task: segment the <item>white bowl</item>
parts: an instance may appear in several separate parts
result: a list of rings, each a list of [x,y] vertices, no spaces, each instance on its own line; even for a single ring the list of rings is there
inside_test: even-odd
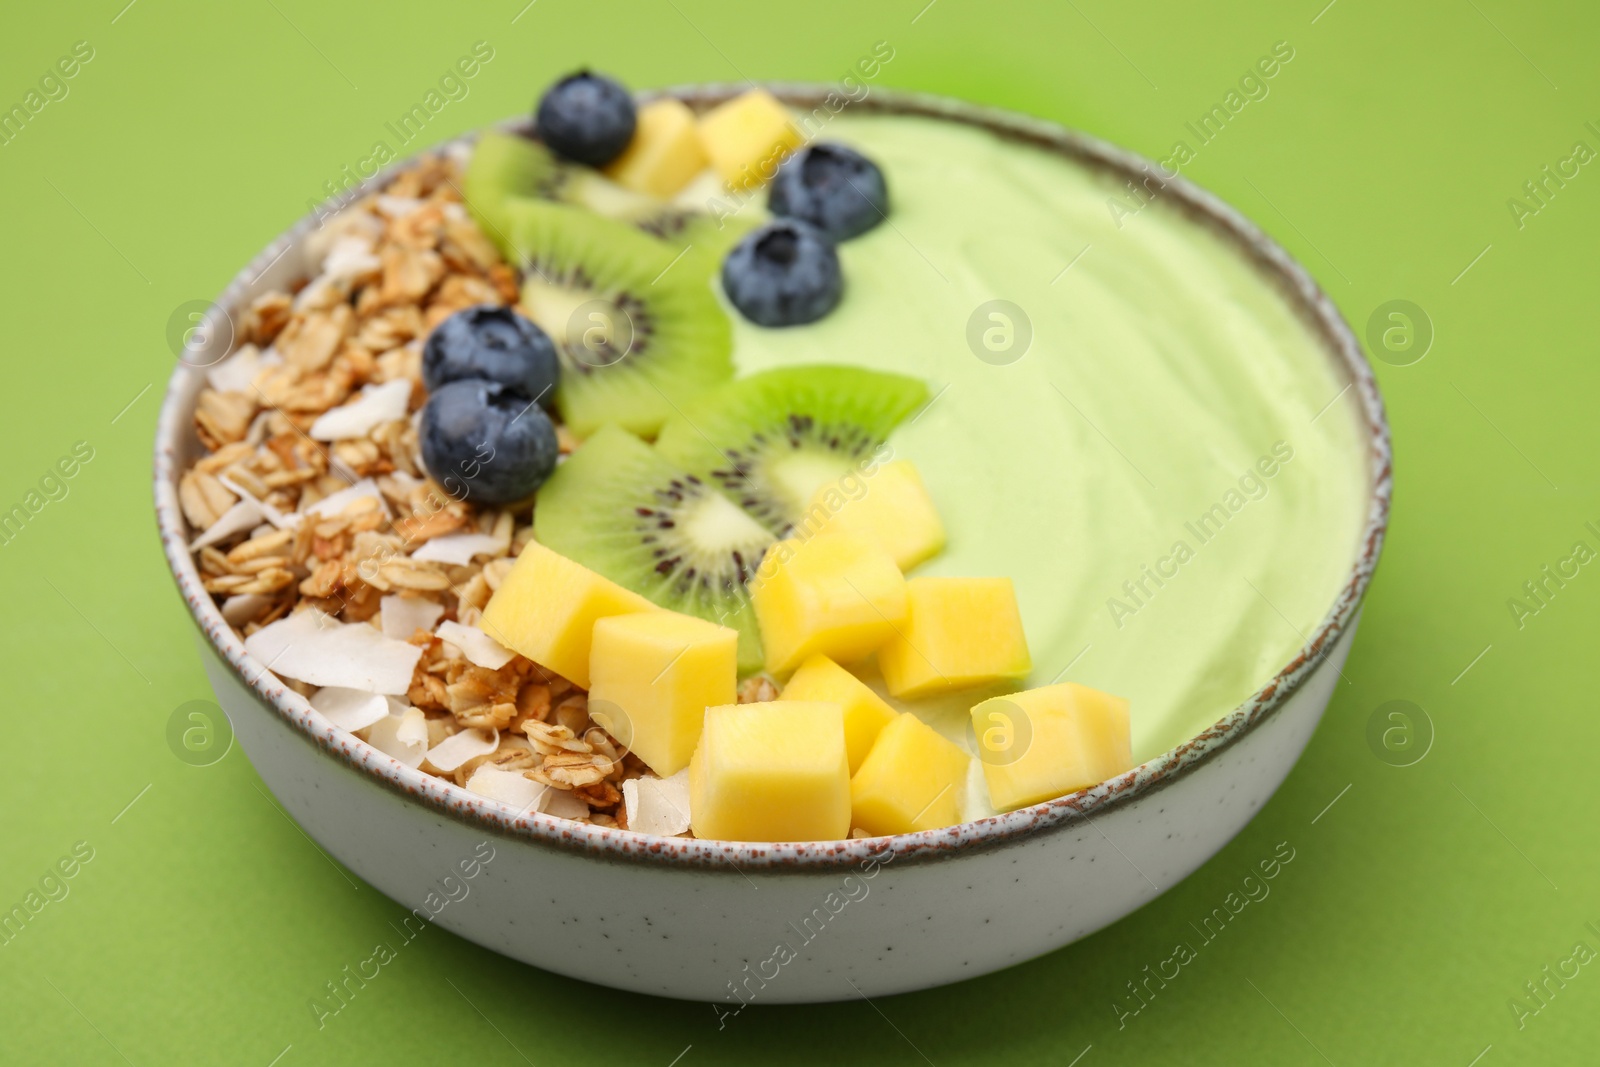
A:
[[[1211,195],[1179,178],[1162,195],[1231,240],[1303,315],[1355,397],[1372,469],[1366,526],[1346,584],[1303,651],[1245,703],[1203,733],[1113,780],[1052,802],[945,829],[876,839],[773,845],[659,838],[516,811],[399,763],[332,725],[245,651],[200,583],[176,495],[176,480],[200,451],[191,420],[204,372],[180,363],[165,396],[155,450],[155,503],[164,549],[176,581],[206,639],[203,665],[253,767],[290,814],[335,858],[417,916],[498,952],[558,973],[632,991],[729,1004],[821,1001],[904,992],[975,976],[1051,951],[1125,916],[1189,874],[1237,833],[1281,783],[1316,727],[1345,658],[1383,539],[1391,490],[1389,432],[1374,378],[1349,327],[1307,273],[1251,223]],[[876,90],[855,109],[928,115],[990,128],[1126,178],[1142,177],[1143,158],[1052,124],[938,98]],[[303,244],[317,222],[309,216],[265,249],[217,299],[231,316],[257,296],[307,273]],[[793,106],[817,107],[828,86],[771,85]],[[673,91],[697,107],[724,100],[741,86]]]

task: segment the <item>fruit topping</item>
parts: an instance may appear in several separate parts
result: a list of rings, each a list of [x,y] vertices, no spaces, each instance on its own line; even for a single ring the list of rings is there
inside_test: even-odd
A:
[[[720,275],[726,296],[745,318],[761,326],[775,327],[799,325],[819,320],[837,305],[843,293],[843,279],[836,249],[821,233],[806,223],[778,218],[742,238],[725,257]]]
[[[1128,700],[1074,683],[1062,683],[986,700],[970,712],[993,807],[1002,812],[1063,796],[1122,774],[1133,767]]]
[[[483,222],[485,231],[509,255],[507,211],[511,202],[518,199],[537,199],[557,201],[611,215],[616,207],[641,207],[654,202],[620,186],[590,168],[561,159],[545,145],[518,134],[489,130],[478,139],[464,177],[464,197],[470,210]]]
[[[847,146],[832,142],[818,142],[800,150],[781,165],[770,186],[768,205],[773,214],[797,219],[812,225],[831,241],[840,242],[868,231],[887,217],[889,206],[887,186],[881,170],[872,161]]]
[[[904,573],[940,552],[946,543],[943,524],[914,465],[908,460],[896,460],[879,467],[864,477],[848,476],[819,490],[804,513],[808,518],[817,516],[819,530],[859,532],[874,539],[893,556]]]
[[[462,200],[487,237],[508,257],[512,254],[507,233],[507,210],[512,198],[546,196],[551,177],[561,166],[547,147],[522,136],[491,130],[479,135],[462,179]]]
[[[736,661],[737,631],[669,610],[600,618],[594,626],[590,658],[589,716],[614,738],[640,758],[657,776],[668,777],[687,767],[699,740],[706,707],[735,703],[737,674]]]
[[[739,664],[745,670],[758,670],[764,660],[746,585],[775,536],[729,499],[702,480],[681,470],[627,431],[608,425],[592,436],[557,471],[540,492],[535,515],[535,532],[541,542],[663,607],[740,630]]]
[[[873,478],[882,444],[896,425],[928,399],[927,387],[914,378],[848,366],[788,366],[751,375],[724,385],[688,405],[661,430],[656,450],[678,466],[720,489],[775,534],[785,537],[796,528],[809,535],[817,522],[806,510],[820,488],[854,474]]]
[[[628,226],[576,208],[543,201],[516,199],[508,206],[508,232],[524,274],[522,308],[552,337],[563,367],[555,401],[568,427],[583,438],[606,422],[615,422],[637,433],[653,436],[676,406],[733,376],[731,324],[702,276],[675,263],[676,251]]]
[[[626,150],[606,168],[607,175],[623,187],[651,196],[667,200],[675,195],[709,164],[699,137],[694,114],[682,101],[666,98],[645,105],[638,110],[636,131]]]
[[[911,713],[900,713],[880,732],[873,747],[851,780],[852,824],[878,836],[941,828],[958,823],[970,760],[965,751]]]
[[[541,143],[513,134],[490,131],[479,138],[464,178],[464,200],[487,234],[508,257],[517,257],[510,240],[509,205],[523,199],[555,201],[622,222],[670,246],[674,257],[688,247],[684,260],[673,269],[676,274],[692,267],[703,275],[711,272],[733,244],[756,224],[753,210],[714,216],[695,207],[721,195],[721,187],[696,199],[682,193],[680,203],[672,203],[626,186],[590,168],[561,159]],[[615,164],[633,173],[634,166],[626,157]]]
[[[621,85],[608,77],[581,70],[562,79],[547,89],[536,108],[535,125],[539,136],[551,149],[571,160],[596,167],[610,163],[627,147],[635,132],[636,114],[631,94]]]
[[[424,385],[432,393],[448,382],[464,379],[486,379],[519,390],[546,406],[552,406],[559,373],[559,363],[553,343],[543,330],[510,308],[482,305],[460,310],[440,323],[428,338],[423,348],[421,369]]]
[[[637,108],[618,83],[583,71],[553,85],[537,106],[537,137],[491,131],[481,136],[457,190],[451,155],[430,161],[484,231],[476,234],[441,189],[426,201],[392,187],[328,232],[368,280],[327,289],[334,267],[312,284],[345,300],[319,331],[323,364],[346,335],[389,351],[321,402],[304,431],[352,460],[320,481],[273,489],[293,506],[288,518],[266,502],[287,432],[265,442],[266,467],[230,466],[211,494],[190,470],[183,500],[210,589],[254,656],[305,687],[314,708],[382,753],[504,804],[642,833],[740,841],[819,841],[930,830],[1063,795],[1123,772],[1132,764],[1127,701],[1069,683],[986,700],[970,710],[979,757],[879,694],[906,701],[1026,677],[1032,664],[1009,578],[904,578],[945,546],[945,528],[915,466],[891,457],[885,439],[930,396],[918,379],[839,365],[784,366],[733,380],[734,327],[712,280],[748,320],[769,328],[813,322],[836,307],[844,290],[836,243],[872,229],[890,209],[884,175],[870,159],[836,142],[805,147],[791,114],[766,90],[752,90],[700,116],[669,97]],[[289,525],[326,524],[344,557],[319,559],[309,578],[278,566],[222,575],[220,563],[288,549]],[[389,257],[414,248],[424,220],[441,227],[442,283],[420,268],[409,304],[390,300]],[[398,323],[436,322],[420,347],[421,388],[405,375],[396,326],[372,324],[399,312]],[[406,543],[376,579],[357,566],[370,536]],[[300,320],[279,335],[308,345],[304,300],[276,296]],[[268,361],[239,354],[231,379],[242,390]],[[453,498],[431,511],[432,490],[401,475],[419,469]],[[771,179],[770,218],[748,190]],[[336,600],[361,610],[344,621],[322,613]],[[412,455],[406,414],[422,400]],[[516,308],[468,302],[501,300],[520,287]],[[875,655],[882,682],[856,672]]]
[[[1031,670],[1031,661],[1013,588],[1010,578],[974,578],[918,577],[906,582],[910,615],[879,650],[879,664],[890,693],[898,698],[913,698],[994,682],[1021,679]]]
[[[848,533],[777,542],[769,549],[751,586],[751,596],[764,647],[767,671],[782,676],[818,653],[844,663],[862,660],[889,640],[906,621],[908,606],[905,580],[891,557],[873,541]]]
[[[422,410],[419,436],[423,461],[432,477],[452,495],[476,504],[497,505],[522,501],[542,485],[555,467],[559,447],[554,427],[532,395],[497,382],[480,379],[463,379],[449,382],[433,392]]]
[[[855,774],[867,756],[880,731],[895,718],[896,712],[874,691],[854,675],[824,655],[816,655],[805,661],[783,688],[784,700],[835,702],[843,708],[847,751],[851,773]]]
[[[803,143],[802,134],[784,105],[766,90],[756,87],[710,110],[699,119],[698,129],[701,142],[712,164],[730,188],[737,190],[758,186],[770,180],[785,156]]]
[[[706,708],[703,731],[690,768],[690,811],[693,830],[697,837],[727,840],[781,842],[841,839],[850,829],[850,786],[841,709],[834,703],[773,701]]]
[[[604,617],[659,610],[654,604],[534,541],[529,541],[483,610],[481,627],[498,642],[586,689],[590,684],[591,643],[595,622]]]

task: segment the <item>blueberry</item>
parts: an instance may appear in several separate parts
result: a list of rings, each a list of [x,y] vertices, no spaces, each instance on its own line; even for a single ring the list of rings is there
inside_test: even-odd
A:
[[[635,130],[636,114],[631,96],[621,84],[603,76],[581,70],[551,85],[538,103],[535,119],[537,132],[547,146],[561,155],[580,163],[600,167],[614,160],[629,143]]]
[[[486,379],[517,389],[550,407],[560,371],[559,362],[552,339],[538,326],[512,309],[487,304],[460,310],[439,324],[428,338],[423,348],[422,369],[424,385],[431,392],[450,382],[463,379]]]
[[[832,244],[810,225],[791,219],[778,219],[749,234],[727,254],[722,267],[722,285],[729,299],[748,320],[764,326],[783,326],[809,323],[824,316],[836,306],[842,294],[843,282],[837,253]]]
[[[874,227],[886,217],[889,208],[887,188],[883,174],[873,162],[847,146],[831,142],[818,142],[794,154],[779,167],[770,186],[769,208],[774,215],[796,218],[812,225],[834,242],[852,238]]]
[[[543,484],[555,467],[559,449],[555,429],[543,409],[521,390],[485,379],[463,379],[447,383],[432,394],[421,413],[420,433],[422,457],[430,475],[453,497],[484,505],[501,505],[523,500]]]

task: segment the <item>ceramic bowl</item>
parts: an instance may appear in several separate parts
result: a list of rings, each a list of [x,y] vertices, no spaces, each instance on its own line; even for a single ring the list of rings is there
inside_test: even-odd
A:
[[[659,838],[517,811],[394,761],[332,725],[248,654],[201,586],[176,496],[176,479],[199,452],[191,418],[204,373],[180,363],[167,389],[155,447],[154,493],[161,538],[176,583],[202,633],[204,667],[246,755],[282,806],[332,855],[416,916],[502,954],[565,975],[637,992],[737,1005],[874,997],[973,977],[1053,950],[1115,921],[1187,876],[1239,831],[1281,783],[1320,720],[1351,641],[1385,531],[1390,495],[1390,444],[1381,398],[1355,336],[1307,272],[1251,223],[1213,196],[1180,178],[1167,184],[1165,198],[1224,236],[1297,307],[1354,397],[1371,468],[1367,520],[1345,584],[1303,650],[1240,707],[1197,736],[1113,780],[1050,802],[947,829],[874,839],[774,845]],[[1142,178],[1143,158],[1054,124],[939,98],[875,89],[853,109],[934,116],[990,129],[1125,178]],[[229,315],[307,272],[303,243],[318,223],[312,215],[269,245],[216,300]],[[773,85],[785,102],[808,110],[822,104],[828,85]],[[672,92],[699,108],[725,99],[743,87],[699,87]]]

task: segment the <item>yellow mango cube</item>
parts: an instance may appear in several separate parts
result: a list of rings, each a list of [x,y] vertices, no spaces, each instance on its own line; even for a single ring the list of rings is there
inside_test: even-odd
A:
[[[843,710],[847,752],[851,775],[855,774],[865,759],[880,731],[896,717],[896,711],[860,679],[824,655],[815,655],[806,660],[797,670],[783,689],[782,696],[785,701],[826,701],[839,703]]]
[[[695,115],[683,101],[669,98],[655,101],[638,108],[634,137],[620,156],[605,168],[606,174],[620,185],[641,193],[663,199],[673,197],[693,178],[707,167],[709,161],[701,144]]]
[[[1122,774],[1133,767],[1128,700],[1074,683],[1062,683],[986,700],[970,711],[981,763],[993,806],[1003,812],[1063,796]]]
[[[699,118],[698,132],[705,154],[731,189],[755,188],[771,179],[781,161],[803,142],[802,134],[785,106],[766,90],[757,88],[748,91],[712,109]]]
[[[904,573],[943,550],[946,540],[943,524],[915,466],[909,460],[896,460],[884,465],[863,478],[852,474],[819,490],[807,508],[802,522],[816,521],[818,529],[837,532],[855,532],[872,538],[888,551]]]
[[[481,627],[497,641],[587,690],[590,684],[590,657],[592,633],[596,620],[609,616],[662,610],[649,601],[536,542],[529,542],[484,609]]]
[[[590,660],[589,716],[631,750],[661,778],[669,777],[688,765],[700,736],[706,708],[736,701],[738,631],[694,617],[664,610],[601,618],[594,623]]]
[[[833,534],[777,542],[769,548],[750,587],[754,611],[764,644],[767,671],[784,675],[815,654],[823,654],[843,663],[863,659],[887,641],[907,618],[906,581],[888,553],[871,540],[855,534]]]
[[[701,737],[690,765],[690,818],[695,836],[706,839],[777,842],[844,839],[850,830],[850,786],[841,709],[837,703],[779,701],[707,707]]]
[[[879,651],[879,664],[890,693],[899,698],[914,698],[998,681],[1024,678],[1032,667],[1012,582],[1007,578],[965,578],[925,577],[908,580],[909,618]]]
[[[851,780],[852,824],[875,835],[906,833],[954,825],[960,821],[960,803],[964,794],[969,764],[966,752],[911,713],[901,713],[880,732],[868,756]]]

